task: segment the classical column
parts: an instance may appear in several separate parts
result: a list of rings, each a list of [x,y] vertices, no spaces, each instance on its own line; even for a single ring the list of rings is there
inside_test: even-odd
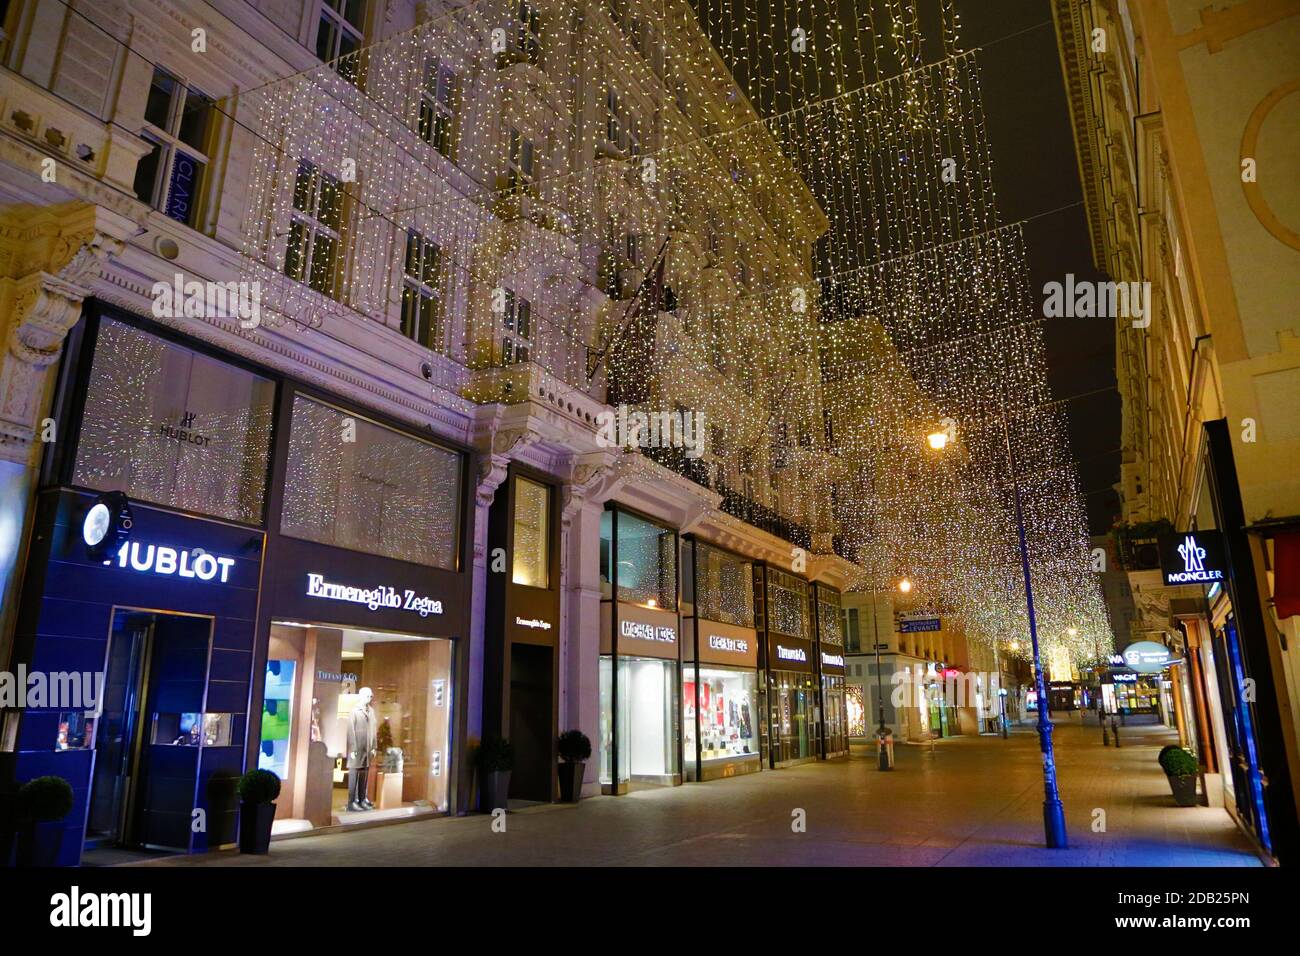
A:
[[[585,769],[582,791],[585,796],[599,794],[599,646],[601,630],[600,527],[605,502],[613,493],[617,483],[610,481],[609,467],[580,464],[574,470],[573,482],[564,487],[561,515],[561,590],[560,628],[561,730],[579,729],[592,740],[594,754]]]
[[[78,320],[89,285],[98,276],[107,259],[121,253],[124,243],[95,230],[63,229],[51,238],[42,266],[22,276],[0,280],[0,303],[9,305],[4,320],[4,351],[0,366],[0,503],[0,641],[0,664],[8,663],[9,641],[18,602],[17,587],[42,441],[58,440],[65,432],[65,422],[46,421],[53,368],[61,356],[65,337]]]

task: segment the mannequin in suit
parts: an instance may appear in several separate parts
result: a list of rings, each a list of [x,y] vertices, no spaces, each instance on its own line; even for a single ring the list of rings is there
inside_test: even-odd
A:
[[[367,797],[368,772],[371,756],[377,744],[377,720],[371,704],[373,693],[369,687],[362,687],[359,692],[359,698],[349,717],[347,737],[349,784],[349,801],[346,808],[351,812],[373,809],[374,805]]]

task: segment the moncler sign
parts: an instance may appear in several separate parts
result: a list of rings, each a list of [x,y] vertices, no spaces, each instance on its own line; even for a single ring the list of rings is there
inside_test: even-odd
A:
[[[1224,581],[1224,565],[1221,533],[1212,531],[1190,531],[1162,538],[1160,544],[1162,573],[1165,585],[1210,584]]]

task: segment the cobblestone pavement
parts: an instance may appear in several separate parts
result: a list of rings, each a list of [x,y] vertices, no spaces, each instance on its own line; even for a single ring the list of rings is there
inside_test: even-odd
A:
[[[1123,748],[1103,747],[1096,726],[1080,726],[1077,716],[1057,723],[1058,765],[1071,847],[1065,851],[1043,849],[1041,768],[1035,733],[1024,727],[1005,740],[995,737],[957,737],[928,746],[899,746],[895,773],[879,773],[872,753],[712,782],[588,799],[577,806],[534,806],[509,815],[506,833],[493,833],[486,815],[436,819],[347,833],[330,833],[276,842],[267,858],[228,852],[153,860],[144,865],[185,866],[602,865],[749,865],[1260,866],[1249,842],[1222,808],[1176,808],[1155,757],[1158,747],[1173,738],[1164,728],[1127,728]],[[806,810],[806,833],[792,832],[792,813]],[[1105,832],[1093,831],[1094,811],[1105,811]]]

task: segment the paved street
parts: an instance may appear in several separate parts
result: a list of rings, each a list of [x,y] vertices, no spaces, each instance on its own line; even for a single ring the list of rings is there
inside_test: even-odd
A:
[[[150,861],[153,866],[524,865],[759,865],[1260,866],[1248,842],[1222,809],[1176,808],[1155,758],[1158,747],[1173,738],[1164,728],[1128,728],[1123,748],[1102,747],[1096,727],[1080,727],[1077,717],[1057,724],[1058,762],[1071,846],[1066,852],[1042,849],[1041,774],[1035,735],[1026,727],[1005,741],[995,737],[955,738],[929,746],[899,747],[897,772],[879,773],[870,754],[721,781],[586,800],[576,807],[538,806],[510,814],[506,834],[492,833],[488,816],[471,816],[278,841],[265,859],[225,853]],[[806,833],[791,832],[794,808],[806,810]],[[1092,832],[1094,808],[1105,810],[1105,832]]]

